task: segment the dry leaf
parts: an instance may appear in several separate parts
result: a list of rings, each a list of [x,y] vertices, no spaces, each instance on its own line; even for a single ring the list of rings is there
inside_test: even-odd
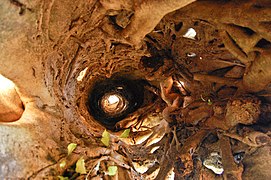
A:
[[[60,168],[64,168],[66,165],[66,161],[64,160],[59,164]]]
[[[120,138],[125,138],[129,137],[130,129],[128,129],[124,130],[124,131],[120,136]]]
[[[109,166],[108,169],[108,174],[109,176],[113,176],[116,175],[117,171],[117,166]]]
[[[110,135],[105,129],[102,135],[101,141],[104,145],[108,147],[109,145],[110,139]]]
[[[56,176],[60,179],[58,180],[69,180],[69,178],[68,177],[58,176]]]
[[[68,155],[70,155],[74,150],[77,146],[78,145],[74,143],[70,143],[67,148],[68,150]]]
[[[78,173],[82,174],[86,174],[85,162],[84,161],[83,157],[81,157],[76,163],[76,167],[75,171]]]

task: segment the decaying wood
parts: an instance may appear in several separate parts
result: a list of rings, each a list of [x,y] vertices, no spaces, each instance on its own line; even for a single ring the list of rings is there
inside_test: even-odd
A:
[[[269,85],[271,81],[270,77],[271,77],[270,71],[271,65],[270,60],[270,56],[271,54],[269,49],[268,51],[264,51],[260,54],[255,55],[255,59],[251,66],[249,67],[249,71],[244,75],[243,82],[244,86],[248,89],[253,92],[257,92],[267,87],[268,83]],[[257,83],[254,82],[257,81]]]
[[[231,78],[223,78],[215,76],[200,74],[194,74],[194,80],[205,82],[212,82],[216,83],[223,84],[230,86],[238,86],[240,84],[240,80]]]
[[[251,165],[250,157],[244,156],[244,172],[241,159],[237,161],[232,149],[240,144],[255,150],[253,158],[262,157],[258,152],[269,153],[265,148],[270,147],[270,128],[266,119],[270,119],[270,107],[263,110],[262,105],[270,103],[270,99],[256,96],[262,93],[270,94],[271,70],[271,25],[270,0],[231,1],[159,0],[105,0],[73,1],[37,0],[22,2],[12,0],[0,2],[0,73],[15,83],[15,87],[6,94],[0,89],[0,179],[35,178],[39,179],[66,176],[74,178],[99,178],[108,179],[108,165],[117,165],[119,170],[113,178],[138,179],[166,179],[172,169],[178,177],[194,179],[198,173],[205,177],[216,177],[213,173],[203,166],[202,161],[212,152],[221,153],[225,179],[241,179],[241,176],[254,178],[265,177],[264,171],[269,168],[268,163],[262,168],[258,163]],[[140,79],[154,87],[155,95],[148,99],[142,107],[116,124],[118,132],[110,131],[110,143],[107,147],[101,142],[102,134],[105,128],[89,114],[86,104],[93,85],[98,81],[117,76]],[[85,159],[87,174],[78,175],[73,167],[81,156]],[[67,145],[72,142],[78,144],[72,155],[67,155]],[[129,137],[124,139],[119,137],[124,129],[131,129]],[[185,36],[190,27],[197,33],[194,37]],[[59,167],[63,159],[67,162],[66,167]],[[242,127],[248,126],[251,130],[243,131]],[[141,174],[139,166],[147,170]],[[270,156],[266,155],[266,161],[270,161]],[[252,173],[257,168],[257,176]]]
[[[239,165],[235,164],[234,159],[232,154],[230,142],[228,137],[222,136],[220,136],[220,145],[222,156],[222,160],[223,166],[225,169],[225,173],[224,171],[223,177],[226,179],[235,179],[240,180],[242,179],[242,175],[243,169],[242,165]]]
[[[165,0],[154,1],[156,0],[152,1],[143,1],[140,3],[136,2],[135,5],[134,15],[130,24],[126,27],[122,33],[124,37],[129,39],[133,44],[138,44],[144,38],[146,34],[150,33],[154,28],[166,14],[167,14],[183,7],[195,1],[196,0],[180,0],[182,1],[174,0],[167,1]]]
[[[252,147],[258,147],[270,144],[271,140],[269,136],[261,132],[253,131],[248,133],[243,136],[237,135],[239,134],[224,133],[224,135],[237,140],[242,142]]]

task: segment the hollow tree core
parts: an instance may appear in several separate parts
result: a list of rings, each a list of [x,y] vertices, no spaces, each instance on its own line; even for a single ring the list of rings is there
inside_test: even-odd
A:
[[[87,1],[77,0],[1,0],[0,5],[0,74],[14,83],[14,88],[5,95],[1,94],[0,125],[0,179],[187,179],[271,179],[270,130],[271,108],[270,103],[271,59],[271,2],[267,0],[248,0],[244,1],[212,0],[197,1],[191,0],[91,0]],[[97,83],[116,78],[133,80],[134,85],[128,87],[133,93],[133,103],[141,104],[126,114],[128,98],[116,89],[104,92],[98,99],[92,98],[91,92],[97,95],[112,86],[102,86]],[[106,115],[111,118],[114,129],[98,121],[93,112],[89,113],[89,104],[98,104]],[[10,113],[7,117],[2,117],[6,112]]]

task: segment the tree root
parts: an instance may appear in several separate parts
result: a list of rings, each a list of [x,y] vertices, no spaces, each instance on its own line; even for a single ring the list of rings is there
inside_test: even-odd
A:
[[[270,144],[271,142],[271,138],[267,135],[261,132],[255,131],[251,131],[253,132],[250,132],[244,136],[241,136],[237,134],[227,133],[228,132],[223,133],[224,135],[237,140],[252,147],[259,147]]]
[[[232,154],[231,147],[230,143],[229,138],[222,135],[219,135],[220,149],[221,149],[222,157],[222,163],[225,170],[223,174],[223,177],[226,179],[231,179],[242,180],[242,178],[243,166],[240,164],[241,165],[237,165],[234,161],[233,155]]]
[[[241,85],[240,84],[241,80],[237,79],[221,77],[214,76],[203,74],[195,73],[194,76],[194,80],[204,82],[211,82],[225,85],[229,86],[233,86],[237,87]]]
[[[124,1],[110,0],[101,0],[100,2],[106,10],[119,10],[123,9],[135,12],[131,19],[131,21],[120,33],[121,36],[127,39],[130,44],[134,45],[139,48],[141,42],[146,34],[150,33],[166,14],[167,14],[183,7],[195,1],[196,0],[181,0],[183,1],[173,0],[168,1],[164,0],[136,1],[133,3]]]
[[[271,54],[270,50],[266,50],[260,54],[258,54],[252,64],[249,68],[249,71],[244,75],[243,80],[243,84],[245,88],[252,92],[258,92],[266,88],[271,82],[271,70],[270,72],[271,66]]]
[[[182,176],[184,177],[191,173],[192,172],[194,167],[193,164],[192,156],[203,140],[208,134],[209,132],[206,130],[200,130],[193,135],[188,138],[185,142],[185,143],[178,153],[179,154],[178,156],[184,164],[185,168],[183,173]]]
[[[133,16],[130,24],[123,30],[122,35],[129,40],[132,44],[137,45],[139,45],[141,41],[145,36],[146,34],[150,33],[165,15],[169,13],[187,5],[195,1],[196,0],[184,0],[180,1],[176,0],[162,0],[156,1],[158,0],[153,0],[151,1],[142,1],[140,4],[136,2],[134,8],[134,16]]]

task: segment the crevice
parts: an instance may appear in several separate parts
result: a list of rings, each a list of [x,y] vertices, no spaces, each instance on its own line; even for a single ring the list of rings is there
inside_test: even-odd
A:
[[[265,39],[261,39],[256,45],[256,47],[261,48],[267,48],[265,49],[271,48],[271,43]]]
[[[181,27],[182,29],[183,23],[184,22],[179,22],[181,23],[175,24],[175,29],[177,32],[180,31]]]
[[[11,4],[15,5],[15,6],[20,8],[19,15],[21,16],[25,14],[26,10],[30,11],[30,12],[34,11],[32,9],[27,7],[26,5],[22,3],[17,0],[9,0]]]

